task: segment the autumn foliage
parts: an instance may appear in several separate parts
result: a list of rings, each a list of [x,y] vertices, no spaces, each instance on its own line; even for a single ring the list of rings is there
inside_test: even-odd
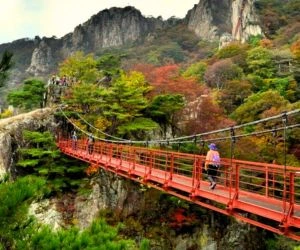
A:
[[[85,171],[88,176],[90,176],[98,172],[99,168],[97,165],[93,164],[89,166]]]
[[[297,41],[293,43],[291,47],[291,51],[297,60],[300,60],[300,39],[297,40]]]
[[[194,100],[202,94],[207,92],[207,88],[200,84],[194,79],[187,79],[181,76],[179,71],[180,69],[179,65],[174,64],[157,67],[151,65],[143,64],[138,65],[134,66],[134,70],[142,72],[145,75],[146,79],[153,88],[149,93],[149,97],[153,97],[160,94],[181,94],[189,101]]]

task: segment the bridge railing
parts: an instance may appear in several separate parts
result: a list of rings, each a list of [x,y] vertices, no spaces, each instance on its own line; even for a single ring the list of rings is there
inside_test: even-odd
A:
[[[221,158],[221,166],[218,172],[218,183],[224,188],[229,189],[230,196],[243,191],[293,203],[300,204],[300,167],[283,166],[275,164],[260,163],[233,159]],[[117,144],[106,143],[97,141],[93,148],[93,154],[100,159],[105,156],[108,163],[114,159],[120,166],[125,162],[133,169],[137,166],[143,166],[142,170],[145,176],[150,175],[152,169],[164,171],[165,175],[165,181],[170,181],[175,176],[182,178],[191,179],[191,188],[198,187],[202,181],[206,179],[206,175],[203,170],[205,159],[204,155],[191,154],[139,147]],[[86,140],[77,140],[76,150],[82,150],[85,155],[89,156]],[[60,146],[66,148],[70,148],[74,147],[71,140],[60,140]]]

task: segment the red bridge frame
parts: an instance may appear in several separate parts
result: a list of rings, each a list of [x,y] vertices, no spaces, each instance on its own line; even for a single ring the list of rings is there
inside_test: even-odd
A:
[[[219,171],[217,188],[211,191],[202,170],[205,156],[131,146],[118,144],[106,143],[97,141],[93,147],[93,151],[90,155],[87,148],[86,140],[79,140],[76,144],[70,140],[60,139],[57,144],[63,153],[91,164],[89,171],[96,171],[101,168],[168,193],[206,208],[237,218],[237,219],[296,240],[300,240],[300,167],[294,167],[222,158],[222,165]]]

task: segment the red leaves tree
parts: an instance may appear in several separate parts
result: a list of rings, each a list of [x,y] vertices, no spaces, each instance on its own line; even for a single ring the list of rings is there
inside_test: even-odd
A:
[[[160,67],[155,67],[151,65],[139,64],[134,67],[134,70],[142,72],[145,76],[147,80],[153,88],[148,97],[152,97],[161,94],[181,94],[185,97],[187,101],[195,100],[199,96],[202,94],[207,93],[208,89],[204,86],[199,84],[195,79],[186,79],[180,75],[179,69],[180,70],[179,66],[175,64],[162,66]]]
[[[226,127],[233,124],[223,115],[223,109],[220,108],[217,103],[212,100],[209,88],[202,84],[200,84],[194,79],[186,79],[179,74],[179,66],[174,64],[160,67],[156,67],[149,65],[140,64],[134,67],[134,70],[142,72],[151,86],[153,87],[149,95],[150,98],[157,95],[164,94],[182,94],[186,100],[186,106],[179,116],[180,118],[179,125],[185,134],[193,134],[213,130],[219,128]]]

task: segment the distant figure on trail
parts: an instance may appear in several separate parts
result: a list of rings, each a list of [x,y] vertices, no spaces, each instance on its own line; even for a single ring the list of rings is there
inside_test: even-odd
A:
[[[60,79],[57,75],[55,79],[57,79],[55,81],[56,85],[60,85]]]
[[[94,144],[95,140],[93,136],[90,134],[87,141],[88,149],[88,153],[91,154],[93,153]]]
[[[75,129],[72,133],[71,137],[72,141],[72,149],[76,150],[77,148],[77,135]]]
[[[62,78],[61,76],[60,82],[61,80],[61,85],[63,86],[67,86],[67,78],[65,74]]]
[[[56,82],[56,76],[54,75],[52,75],[51,80],[50,80],[52,85],[54,85]]]
[[[205,170],[207,171],[208,179],[210,182],[210,189],[212,189],[213,190],[216,186],[216,178],[217,174],[220,164],[220,156],[216,146],[213,142],[209,145],[209,149],[210,149],[207,153],[205,163]]]

